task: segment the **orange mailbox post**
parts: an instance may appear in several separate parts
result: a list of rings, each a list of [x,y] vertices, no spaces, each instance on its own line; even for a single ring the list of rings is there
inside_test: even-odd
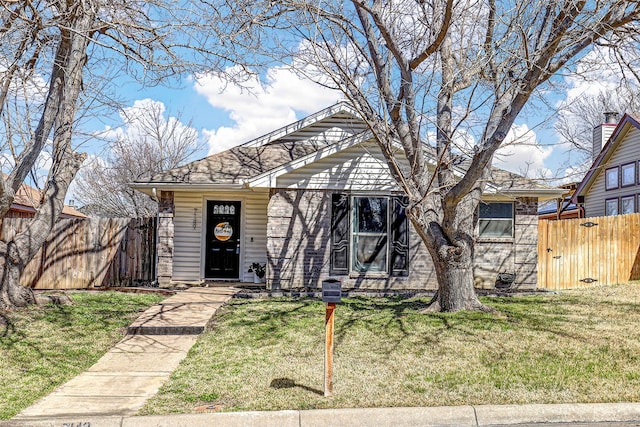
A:
[[[336,304],[341,302],[341,281],[334,279],[329,279],[322,282],[322,300],[326,303],[325,324],[325,353],[324,374],[325,378],[324,385],[324,397],[332,396],[333,388],[332,379],[333,375],[334,319],[334,315]]]

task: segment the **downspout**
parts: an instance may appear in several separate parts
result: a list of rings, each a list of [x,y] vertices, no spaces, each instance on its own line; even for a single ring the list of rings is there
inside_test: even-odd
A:
[[[159,221],[159,209],[156,209],[156,228],[154,232],[155,247],[154,264],[154,270],[155,270],[154,274],[156,284],[158,281],[158,237],[159,229],[158,231]],[[153,187],[151,191],[152,193],[151,197],[158,205],[159,201],[157,196],[157,192],[156,187]]]

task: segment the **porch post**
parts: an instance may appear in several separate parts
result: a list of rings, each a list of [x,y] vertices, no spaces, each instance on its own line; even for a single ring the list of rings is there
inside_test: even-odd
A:
[[[171,286],[173,267],[174,233],[174,191],[161,191],[158,206],[158,233],[157,254],[158,258],[157,271],[159,287],[165,288]]]

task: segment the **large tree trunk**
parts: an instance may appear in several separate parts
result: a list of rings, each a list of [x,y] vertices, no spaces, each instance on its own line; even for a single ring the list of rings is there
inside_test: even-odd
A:
[[[435,295],[426,311],[439,311],[452,312],[462,310],[475,310],[491,312],[495,310],[479,302],[474,285],[474,272],[473,265],[475,240],[473,236],[475,225],[475,217],[474,212],[477,206],[480,195],[479,188],[466,196],[457,205],[444,209],[444,220],[439,220],[440,216],[436,213],[439,209],[440,196],[434,195],[426,198],[423,202],[411,205],[407,210],[407,216],[430,253],[438,281],[438,289]],[[451,224],[450,228],[445,228],[442,224]]]
[[[64,206],[64,200],[70,184],[87,155],[74,152],[72,148],[72,133],[78,99],[82,86],[82,72],[86,62],[86,55],[96,11],[92,4],[74,3],[69,13],[70,19],[68,27],[62,31],[61,37],[56,53],[47,97],[38,129],[31,141],[31,145],[37,147],[49,134],[53,129],[53,141],[52,164],[39,206],[27,229],[17,234],[9,241],[0,242],[0,308],[7,309],[26,306],[35,302],[33,292],[21,286],[20,278],[28,263],[37,253],[54,227]],[[33,165],[33,161],[26,161],[25,156],[20,159],[20,167],[30,169]],[[11,203],[15,194],[15,190],[6,202]],[[40,150],[32,150],[28,155],[38,154]],[[14,185],[19,174],[14,171]]]
[[[29,288],[24,287],[19,284],[21,275],[25,267],[22,263],[15,259],[15,250],[12,250],[13,242],[8,245],[8,250],[3,250],[0,260],[0,279],[2,283],[0,287],[0,309],[11,309],[17,307],[23,307],[35,303],[35,297],[33,291]]]
[[[486,306],[479,301],[474,286],[474,278],[472,261],[472,257],[466,254],[459,257],[455,260],[442,259],[438,257],[433,258],[439,285],[438,289],[427,310],[430,311],[436,311],[453,312],[463,310],[493,311],[491,308]]]

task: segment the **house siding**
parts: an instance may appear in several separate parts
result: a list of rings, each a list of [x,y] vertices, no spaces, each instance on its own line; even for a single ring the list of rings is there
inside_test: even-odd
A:
[[[515,287],[522,289],[535,289],[537,285],[537,246],[538,234],[537,198],[518,198],[515,202],[515,208],[514,235],[513,239],[487,240],[479,239],[475,245],[474,268],[474,279],[476,288],[489,289],[494,288],[498,272],[515,273],[516,277]]]
[[[400,190],[390,173],[384,157],[375,143],[371,142],[366,142],[344,150],[283,175],[277,178],[277,188],[324,189],[333,189],[370,191],[374,189],[378,191]]]
[[[606,164],[601,165],[590,189],[585,195],[585,217],[605,216],[605,200],[612,198],[618,198],[626,196],[636,196],[636,212],[640,211],[637,205],[637,198],[640,193],[640,186],[637,185],[638,181],[638,160],[640,160],[640,130],[633,127],[622,137],[624,138],[620,143],[609,159]],[[609,168],[633,162],[636,161],[636,184],[632,186],[610,190],[605,190],[605,171]]]
[[[174,210],[173,227],[174,231],[173,246],[172,282],[199,282],[203,280],[204,244],[206,220],[202,214],[206,211],[206,200],[242,201],[241,252],[240,281],[253,282],[253,274],[247,272],[252,262],[266,263],[266,234],[268,191],[253,191],[247,190],[234,192],[176,192],[174,196]]]

